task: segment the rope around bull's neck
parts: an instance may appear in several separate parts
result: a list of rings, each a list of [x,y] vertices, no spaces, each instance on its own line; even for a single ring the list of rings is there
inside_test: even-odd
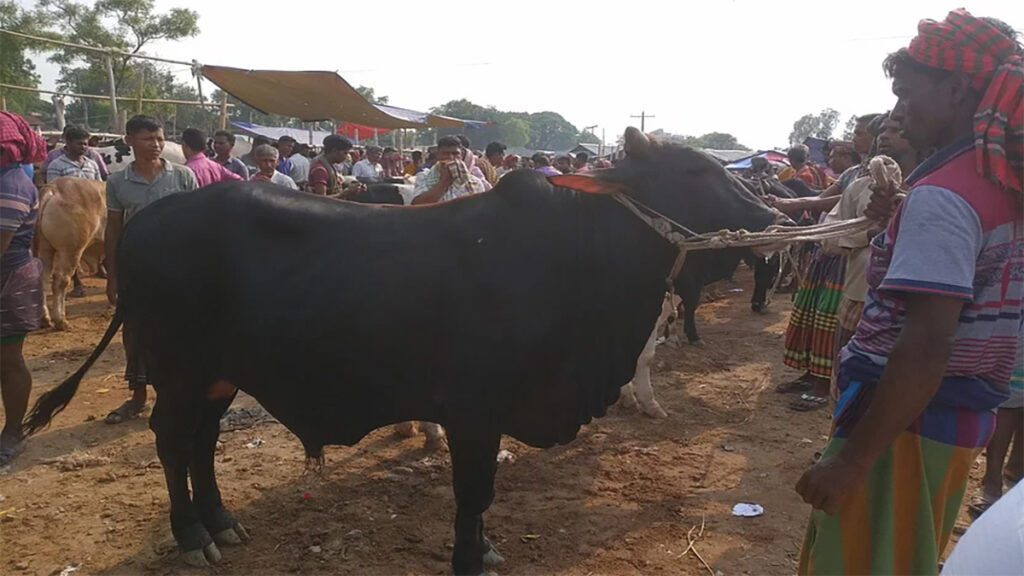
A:
[[[773,225],[760,232],[750,232],[743,229],[734,231],[725,229],[714,232],[699,234],[631,197],[624,194],[614,194],[613,198],[628,209],[665,239],[682,251],[744,247],[763,248],[765,252],[776,251],[789,244],[803,242],[817,242],[864,233],[873,228],[877,222],[865,217],[806,226],[785,226]],[[885,156],[875,156],[870,163],[871,175],[877,185],[887,186],[902,180],[898,163]]]

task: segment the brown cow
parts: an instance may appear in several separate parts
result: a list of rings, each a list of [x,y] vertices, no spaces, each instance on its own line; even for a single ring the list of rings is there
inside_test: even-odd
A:
[[[102,243],[106,220],[105,183],[101,181],[68,177],[61,177],[41,187],[40,206],[37,229],[37,254],[43,264],[43,283],[44,295],[52,290],[54,301],[52,312],[52,325],[59,330],[67,329],[65,298],[72,276],[78,268],[83,252],[94,243]],[[44,303],[44,325],[51,325],[51,309]]]

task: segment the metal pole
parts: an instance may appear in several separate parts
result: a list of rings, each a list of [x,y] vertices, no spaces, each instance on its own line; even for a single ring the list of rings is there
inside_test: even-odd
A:
[[[111,113],[110,115],[111,131],[114,133],[121,133],[121,128],[119,125],[119,118],[117,105],[116,88],[115,79],[113,69],[112,57],[108,54],[106,58],[106,65],[108,76]]]

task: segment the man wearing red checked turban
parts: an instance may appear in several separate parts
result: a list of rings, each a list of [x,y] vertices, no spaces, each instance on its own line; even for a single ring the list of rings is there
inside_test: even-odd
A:
[[[1010,385],[1020,347],[1024,293],[1024,226],[1021,179],[1024,131],[1022,50],[1012,29],[998,20],[974,17],[964,10],[952,10],[944,21],[922,20],[910,45],[888,56],[883,66],[898,100],[890,116],[916,150],[935,151],[899,185],[876,188],[867,215],[890,220],[885,232],[873,238],[867,273],[869,291],[855,335],[841,353],[838,381],[841,394],[834,415],[832,437],[820,461],[801,477],[795,489],[813,508],[800,560],[800,574],[936,574],[963,499],[970,467],[996,427],[995,409],[1010,397]]]

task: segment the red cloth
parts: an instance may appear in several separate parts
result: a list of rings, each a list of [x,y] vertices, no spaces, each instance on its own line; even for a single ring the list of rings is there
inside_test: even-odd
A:
[[[32,129],[24,118],[19,115],[5,111],[0,111],[0,166],[5,166],[11,164],[25,164],[41,162],[46,159],[46,144],[42,137]]]
[[[915,60],[929,67],[970,74],[973,79],[972,86],[977,90],[985,90],[974,119],[976,170],[983,176],[1012,191],[1022,192],[1021,174],[1024,169],[1024,107],[1021,102],[1024,88],[1024,58],[1016,41],[1003,35],[995,26],[961,9],[950,12],[943,22],[926,19],[919,23],[917,36],[911,41],[908,51]]]
[[[372,138],[374,135],[374,127],[365,125],[357,124],[349,122],[345,122],[338,125],[337,133],[352,139],[356,138],[356,133],[358,130],[358,137],[360,141]],[[377,134],[382,135],[391,132],[391,129],[377,128]]]

